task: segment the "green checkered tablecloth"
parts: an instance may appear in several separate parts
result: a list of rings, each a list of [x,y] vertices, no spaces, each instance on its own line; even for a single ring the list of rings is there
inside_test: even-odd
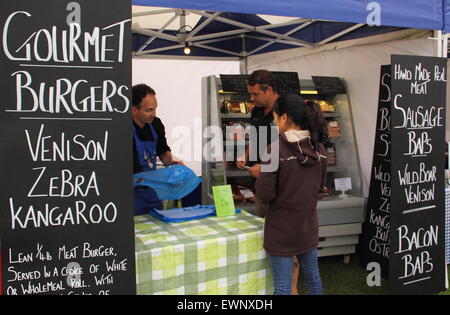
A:
[[[261,295],[274,293],[269,264],[263,246],[263,220],[244,211],[236,215],[222,218],[212,217],[180,223],[165,223],[147,215],[135,217],[136,267],[138,294],[159,294],[182,295],[212,294],[217,295]]]

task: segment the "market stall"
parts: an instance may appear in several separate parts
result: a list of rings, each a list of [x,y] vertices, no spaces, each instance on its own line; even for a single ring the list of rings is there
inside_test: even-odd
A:
[[[135,274],[139,292],[146,293],[267,293],[271,285],[261,241],[261,221],[247,214],[231,216],[226,219],[206,219],[204,228],[194,222],[170,227],[147,217],[138,217],[134,223],[135,231],[133,235],[132,206],[130,170],[125,167],[131,159],[131,153],[123,154],[123,147],[131,147],[131,139],[128,135],[129,87],[131,83],[130,33],[125,30],[130,13],[123,1],[82,1],[68,4],[55,1],[31,5],[27,0],[9,3],[0,14],[3,36],[1,59],[9,75],[2,77],[5,109],[0,116],[4,130],[0,143],[2,167],[1,224],[2,289],[5,294],[121,294],[135,294]],[[350,36],[353,31],[360,32],[358,37],[364,37],[363,24],[369,23],[395,27],[412,27],[436,31],[438,48],[432,52],[425,48],[431,55],[444,56],[445,39],[440,32],[450,30],[442,16],[448,14],[448,3],[440,1],[412,1],[407,5],[384,1],[365,3],[358,1],[334,1],[332,6],[326,0],[297,3],[290,1],[264,3],[253,1],[178,1],[170,1],[170,6],[203,11],[202,29],[215,19],[231,20],[220,16],[222,12],[241,12],[247,14],[272,14],[301,17],[295,27],[298,32],[316,22],[307,19],[320,19],[326,25],[328,19],[350,23],[341,29],[336,28],[330,33],[325,32],[309,41],[291,36],[295,33],[277,26],[281,30],[277,34],[266,25],[250,25],[240,21],[232,22],[246,33],[258,32],[273,37],[269,40],[253,34],[248,38],[265,43],[255,46],[252,52],[259,53],[296,46],[317,48],[316,43],[327,44],[342,36]],[[137,42],[142,51],[157,38],[177,42],[182,48],[195,40],[179,30],[183,38],[161,31],[147,30],[147,38]],[[272,62],[253,63],[247,49],[239,48],[237,53],[230,48],[220,47],[203,42],[197,47],[219,53],[231,53],[249,63],[242,66],[243,72]],[[151,0],[133,0],[134,5],[168,6],[167,1]],[[79,23],[83,23],[85,52],[74,43],[80,36],[81,28]],[[158,257],[168,251],[172,265],[158,264]],[[215,260],[204,253],[207,242],[218,255]],[[59,12],[53,21],[46,14],[50,9]],[[274,70],[285,70],[289,63],[278,65],[276,60]],[[197,277],[199,281],[186,281],[184,274]],[[168,288],[152,288],[153,284],[169,284]],[[71,141],[78,148],[72,151],[67,148]],[[46,145],[50,139],[56,139],[51,146],[52,151]],[[57,38],[51,34],[58,30],[63,33]],[[134,256],[137,260],[137,276],[135,272]],[[233,269],[230,274],[219,268]],[[85,146],[80,139],[91,140]],[[136,256],[134,250],[133,236],[136,240]],[[55,85],[46,89],[49,80]],[[177,251],[187,254],[181,259]],[[243,33],[229,29],[223,32]],[[45,178],[49,184],[38,183]],[[189,256],[198,262],[191,264]],[[86,12],[82,20],[79,12]],[[188,230],[175,230],[180,226]],[[21,90],[27,97],[22,99]]]
[[[372,41],[365,41],[366,47],[361,48],[346,49],[336,52],[334,50],[345,47],[346,43],[330,45],[321,49],[316,47],[308,48],[300,48],[274,52],[258,55],[247,56],[246,53],[257,50],[239,48],[237,52],[245,59],[248,72],[262,68],[279,71],[291,71],[298,68],[299,74],[303,71],[310,75],[320,75],[326,72],[344,78],[348,82],[348,86],[355,85],[350,91],[361,91],[361,98],[356,97],[352,100],[352,104],[356,104],[356,120],[360,127],[356,127],[358,140],[363,146],[358,149],[365,161],[364,187],[366,196],[368,191],[370,178],[371,150],[375,127],[375,121],[377,85],[373,83],[378,81],[379,66],[384,63],[390,63],[390,54],[409,54],[429,56],[446,56],[446,47],[445,40],[440,32],[419,35],[417,31],[418,38],[425,38],[416,40],[409,37],[410,41],[393,41],[396,35],[387,34],[381,35]],[[386,4],[380,3],[374,3],[382,9],[383,15],[382,24],[440,30],[446,28],[442,22],[433,25],[432,18],[427,20],[428,26],[416,25],[412,17],[423,8],[426,13],[439,12],[443,9],[440,3],[427,3],[431,7],[425,8],[420,4],[411,4],[410,8],[414,8],[415,13],[411,12],[401,12],[402,8],[395,9]],[[352,16],[354,5],[351,10],[349,4],[346,18],[338,20],[356,22],[369,21],[369,16],[377,10],[371,11],[371,6],[359,7],[360,13]],[[301,8],[301,16],[308,18],[328,17],[326,10],[320,15],[314,15],[314,11],[310,7],[299,4],[298,8],[289,6],[289,12],[284,15],[296,16],[292,12]],[[259,8],[240,11],[250,13],[267,13],[266,8]],[[180,7],[192,9],[200,9],[196,4],[184,3]],[[214,4],[211,10],[221,10],[227,3]],[[361,56],[361,64],[355,66],[355,56]],[[154,2],[138,2],[134,4],[141,4],[161,5]],[[403,30],[403,38],[399,34],[399,38],[408,39],[406,35],[407,30]],[[436,35],[437,42],[430,41],[429,37]],[[240,21],[234,25],[245,29],[247,25],[238,24]],[[225,52],[224,47],[217,49],[217,45],[213,50]],[[367,79],[366,86],[361,87],[361,82]],[[347,69],[344,75],[338,68]],[[303,46],[308,47],[309,42],[302,42]],[[355,74],[355,69],[360,69],[361,73]],[[367,15],[361,14],[363,10],[370,13]],[[345,54],[348,54],[348,64],[346,63]],[[258,25],[252,30],[258,32]],[[158,52],[149,50],[149,54]],[[286,9],[280,5],[279,10]],[[441,20],[437,15],[435,21]],[[144,51],[145,45],[139,48]],[[336,20],[337,12],[332,20]],[[373,97],[368,97],[368,91]],[[226,52],[231,53],[228,47]],[[213,19],[212,15],[206,17]],[[410,16],[412,19],[406,22]],[[192,44],[195,48],[195,40]],[[368,55],[373,58],[364,57]],[[379,59],[373,61],[374,57]]]

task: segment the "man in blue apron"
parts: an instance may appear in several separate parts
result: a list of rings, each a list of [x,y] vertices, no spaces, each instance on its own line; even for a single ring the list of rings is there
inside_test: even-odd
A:
[[[165,129],[160,119],[156,117],[156,112],[158,104],[155,91],[150,87],[144,84],[133,86],[133,102],[132,106],[133,130],[133,170],[134,174],[145,171],[155,170],[158,156],[164,165],[180,164],[184,165],[182,161],[177,161],[173,158],[165,136]],[[134,192],[134,197],[135,215],[147,214],[152,208],[162,209],[162,203],[158,198],[153,189],[145,187],[135,187]]]

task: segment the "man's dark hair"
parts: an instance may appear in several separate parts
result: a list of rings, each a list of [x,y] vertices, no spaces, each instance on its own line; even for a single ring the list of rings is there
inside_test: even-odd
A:
[[[265,70],[256,70],[248,77],[247,82],[248,85],[253,86],[257,84],[260,84],[262,90],[265,92],[270,85],[275,93],[279,93],[279,85],[276,79],[273,75],[272,72]]]
[[[140,104],[143,98],[145,98],[148,94],[155,95],[156,95],[156,92],[152,88],[145,84],[139,84],[132,87],[132,105],[138,108],[140,108]]]

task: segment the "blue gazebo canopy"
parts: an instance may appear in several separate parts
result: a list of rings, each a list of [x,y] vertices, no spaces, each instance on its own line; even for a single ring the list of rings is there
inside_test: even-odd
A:
[[[280,0],[276,2],[270,2],[251,0],[142,0],[132,0],[133,5],[178,8],[186,9],[203,17],[190,31],[198,29],[193,37],[176,31],[133,29],[133,50],[139,54],[156,54],[183,55],[182,45],[190,45],[194,55],[207,56],[235,56],[244,57],[249,55],[302,46],[318,46],[329,42],[359,38],[398,30],[402,28],[413,28],[435,30],[450,30],[450,26],[446,24],[446,16],[450,17],[450,2],[439,0],[413,0],[403,1],[385,0],[373,2],[357,0],[317,0],[313,1],[293,0]],[[255,14],[265,14],[294,17],[292,23],[283,23],[279,25],[272,25]],[[376,23],[378,26],[368,26],[367,23]],[[224,34],[216,37],[215,34]]]
[[[436,30],[450,31],[450,25],[446,25],[450,20],[450,0],[377,0],[376,2],[356,0],[316,0],[312,1],[306,0],[283,0],[273,1],[249,0],[155,0],[132,0],[133,5],[166,7],[199,10],[257,14],[264,14],[307,18],[345,22],[361,23],[366,24],[368,15],[379,5],[381,20],[381,25]]]

